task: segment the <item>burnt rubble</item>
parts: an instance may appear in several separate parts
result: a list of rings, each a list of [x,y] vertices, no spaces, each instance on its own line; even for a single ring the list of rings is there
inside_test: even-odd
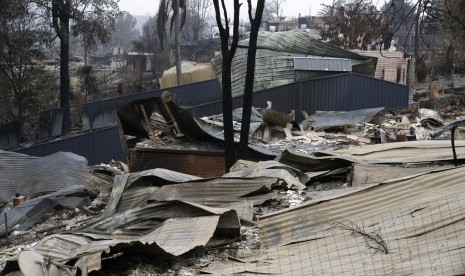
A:
[[[84,158],[68,152],[40,158],[6,152],[0,154],[1,187],[0,248],[1,275],[110,275],[194,275],[205,273],[217,275],[254,274],[368,274],[386,270],[399,275],[406,272],[416,274],[439,271],[449,274],[465,273],[456,263],[463,263],[462,254],[455,254],[454,249],[462,253],[464,246],[463,203],[465,171],[461,165],[465,151],[461,130],[462,118],[444,116],[442,112],[427,109],[391,110],[377,108],[344,112],[317,112],[297,122],[295,113],[287,114],[267,108],[254,108],[252,121],[250,150],[263,154],[263,160],[238,160],[229,173],[207,178],[161,168],[130,172],[126,163],[114,162],[89,167]],[[164,109],[160,114],[141,107],[142,102],[125,111],[122,127],[126,135],[136,139],[135,148],[162,148],[176,150],[183,147],[219,150],[222,146],[222,123],[220,114],[196,119],[173,103],[158,99]],[[18,193],[22,197],[13,208],[13,199],[18,199]],[[240,129],[240,120],[235,120],[235,128]],[[456,138],[452,147],[450,137]],[[438,255],[442,262],[435,262]]]

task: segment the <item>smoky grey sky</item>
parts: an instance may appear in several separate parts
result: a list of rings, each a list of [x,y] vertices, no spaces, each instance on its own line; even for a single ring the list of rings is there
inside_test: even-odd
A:
[[[299,13],[302,15],[316,15],[320,12],[322,8],[321,3],[327,4],[327,5],[331,4],[334,0],[286,0],[283,6],[283,14],[288,18],[294,17],[298,17]],[[157,0],[120,0],[120,9],[128,12],[134,15],[154,15],[158,9],[159,1]],[[244,4],[241,9],[241,18],[247,18],[246,9],[246,1],[242,0]],[[226,0],[226,2],[231,2],[230,0]]]

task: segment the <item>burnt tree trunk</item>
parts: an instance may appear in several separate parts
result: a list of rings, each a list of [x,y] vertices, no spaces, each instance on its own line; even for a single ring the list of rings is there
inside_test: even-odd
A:
[[[234,135],[232,115],[232,68],[231,70],[232,61],[236,51],[239,38],[239,34],[238,30],[239,24],[239,11],[241,5],[238,0],[234,0],[234,10],[233,33],[231,46],[229,46],[229,40],[230,36],[228,23],[229,21],[226,8],[224,5],[224,1],[222,1],[222,8],[226,27],[223,26],[221,15],[221,12],[218,0],[213,0],[215,11],[216,19],[219,31],[221,41],[222,59],[222,82],[223,104],[223,120],[224,128],[225,150],[225,169],[227,173],[236,161],[236,155],[234,141]]]
[[[69,59],[69,37],[70,33],[69,28],[71,15],[70,14],[71,7],[70,6],[70,1],[64,1],[52,0],[52,14],[53,26],[60,40],[60,107],[63,112],[63,117],[62,134],[68,134],[71,130],[70,101],[70,94]]]
[[[243,110],[241,124],[241,129],[238,158],[246,159],[247,155],[249,138],[249,133],[251,117],[251,113],[253,97],[254,79],[256,60],[257,40],[263,12],[265,0],[258,0],[254,17],[252,17],[252,11],[251,0],[248,0],[248,10],[251,27],[250,35],[247,58],[247,64],[243,100]]]
[[[69,64],[69,39],[61,39],[60,42],[60,107],[63,112],[63,134],[68,134],[71,130],[70,104],[70,89]]]
[[[182,75],[182,64],[181,57],[180,36],[181,29],[180,16],[180,11],[179,0],[173,0],[175,1],[175,5],[174,6],[176,10],[175,13],[175,56],[176,70],[177,84],[178,86],[183,84]]]

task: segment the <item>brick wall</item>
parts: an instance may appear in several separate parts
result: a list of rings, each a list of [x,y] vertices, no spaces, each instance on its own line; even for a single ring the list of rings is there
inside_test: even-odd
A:
[[[377,57],[378,61],[375,73],[375,78],[377,78],[402,84],[407,85],[407,60],[404,56],[402,52],[388,52],[384,51],[381,53],[378,51],[354,51],[359,54],[367,56]]]
[[[131,172],[141,171],[156,168],[163,168],[175,171],[198,176],[201,177],[215,177],[225,175],[225,169],[224,153],[216,151],[208,152],[204,152],[180,150],[147,149],[146,149],[134,149],[130,151],[129,168]]]

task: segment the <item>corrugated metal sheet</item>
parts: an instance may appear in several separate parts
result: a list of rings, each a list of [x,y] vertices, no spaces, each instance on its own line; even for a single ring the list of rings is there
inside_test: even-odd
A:
[[[419,163],[437,161],[453,161],[453,156],[450,141],[444,140],[428,140],[422,141],[403,142],[369,145],[361,147],[353,147],[348,149],[329,151],[322,151],[316,152],[311,156],[300,154],[296,152],[283,151],[275,160],[280,162],[306,172],[315,171],[329,170],[342,167],[346,167],[353,163],[364,164],[390,164]],[[456,141],[456,147],[458,158],[465,156],[465,141]]]
[[[275,33],[271,32],[261,32],[257,42],[258,48],[287,53],[294,53],[296,54],[340,58],[347,58],[352,59],[353,71],[369,75],[373,75],[376,67],[377,59],[375,58],[364,56],[358,54],[341,48],[314,38],[311,33],[304,31],[294,31],[290,32],[279,32]],[[248,39],[240,42],[240,46],[247,47],[248,43]]]
[[[0,150],[11,149],[9,148],[14,148],[19,144],[21,133],[21,126],[18,121],[14,121],[0,126]]]
[[[39,127],[39,139],[48,139],[46,138],[61,136],[62,134],[63,118],[64,114],[63,110],[59,109],[54,109],[41,113],[41,121]]]
[[[341,48],[317,39],[310,33],[309,33],[304,30],[297,30],[299,31],[277,32],[260,32],[257,41],[257,47],[260,48],[287,53],[295,53],[305,55],[321,56],[325,57],[346,58],[357,60],[371,60],[370,57],[360,55],[356,53]],[[241,47],[248,47],[248,39],[238,42]]]
[[[75,266],[83,269],[86,265],[89,272],[100,269],[101,265],[101,253],[106,252],[112,254],[111,249],[119,245],[127,247],[136,246],[140,251],[142,247],[155,254],[164,252],[173,256],[178,256],[198,246],[205,246],[211,239],[220,238],[224,235],[235,237],[240,236],[240,223],[236,212],[226,209],[211,208],[191,203],[175,201],[163,203],[153,203],[142,208],[137,208],[105,218],[80,230],[73,233],[54,235],[45,238],[37,243],[31,250],[38,253],[51,258],[54,262],[65,264],[70,260],[75,260]]]
[[[352,71],[352,65],[350,59],[337,58],[315,57],[294,57],[294,69],[297,70],[325,71],[344,72],[348,72]]]
[[[341,74],[302,82],[302,90],[299,94],[299,109],[307,111],[308,114],[312,114],[318,110],[323,111],[349,111],[383,106],[387,109],[394,108],[402,108],[408,106],[408,87],[390,82],[385,81],[353,73]]]
[[[442,170],[448,168],[453,168],[453,165],[427,166],[421,165],[415,166],[409,165],[411,166],[394,166],[391,164],[382,164],[368,165],[354,164],[352,168],[353,173],[353,177],[351,180],[351,184],[354,186],[369,184],[373,184],[383,182],[395,178],[399,178],[436,170]]]
[[[465,205],[465,168],[462,167],[418,175],[371,186],[342,195],[311,201],[300,206],[261,217],[259,224],[259,231],[262,244],[262,254],[234,262],[213,266],[206,271],[214,274],[233,275],[244,273],[292,275],[460,275],[465,273],[464,261],[465,247],[464,231]],[[386,246],[387,252],[380,246],[382,242]],[[374,242],[376,238],[380,243]]]
[[[221,99],[221,90],[217,79],[213,80],[178,86],[167,89],[152,91],[125,96],[86,104],[83,108],[84,108],[83,120],[86,124],[83,124],[83,130],[96,129],[104,127],[114,126],[116,123],[116,119],[115,110],[126,104],[137,101],[144,100],[155,97],[160,97],[163,91],[169,91],[172,95],[175,102],[182,106],[195,106],[203,103],[210,102]]]
[[[349,149],[345,149],[332,151],[324,151],[313,154],[318,157],[325,157],[345,159],[353,162],[360,163],[378,164],[385,163],[418,163],[432,161],[452,161],[453,157],[451,145],[450,141],[446,140],[426,140],[422,141],[401,142],[373,145],[369,145],[362,147],[354,147]],[[465,141],[456,141],[456,147],[458,158],[463,158],[465,155]]]
[[[270,109],[262,109],[262,116],[263,122],[268,124],[273,125],[279,126],[283,128],[286,128],[287,124],[291,123],[293,119],[292,116],[287,114]]]
[[[291,110],[296,110],[296,118],[302,120],[304,119],[298,111],[302,110],[310,114],[314,113],[318,110],[323,111],[348,111],[361,109],[374,108],[383,106],[387,109],[400,108],[404,108],[408,106],[408,87],[406,86],[354,73],[346,73],[298,82],[255,92],[253,98],[253,106],[258,107],[265,107],[268,100],[273,103],[273,109],[285,113],[290,113]],[[189,112],[195,116],[201,117],[222,112],[222,105],[221,101],[211,103],[198,106],[188,109]],[[233,99],[233,108],[241,107],[243,99],[242,95]]]
[[[42,196],[31,199],[27,199],[24,203],[14,207],[7,211],[1,213],[0,222],[0,236],[6,235],[5,214],[6,214],[8,228],[8,232],[17,231],[25,231],[35,224],[41,221],[45,215],[54,209],[55,207],[60,205],[67,208],[76,208],[81,206],[90,204],[89,194],[97,194],[92,187],[88,185],[69,185],[55,192]],[[71,195],[79,195],[74,197]]]
[[[306,55],[328,57],[352,59],[352,70],[361,73],[369,75],[374,75],[377,58],[362,56],[316,39],[309,33],[302,31],[297,32],[281,32],[277,33],[261,32],[258,37],[257,46],[254,91],[258,91],[264,89],[289,83],[294,82],[294,57],[305,57]],[[232,78],[233,96],[238,96],[243,94],[246,69],[248,39],[240,42],[240,46],[237,50],[232,63]],[[213,69],[221,82],[222,55],[217,55],[212,60]]]
[[[0,172],[2,176],[0,179],[0,202],[10,202],[12,197],[17,193],[27,197],[54,192],[69,186],[90,184],[91,180],[90,172],[87,166],[87,161],[84,157],[68,152],[60,152],[44,157],[36,157],[10,152],[0,151]]]
[[[165,185],[169,183],[180,183],[189,181],[200,180],[201,178],[196,176],[182,173],[161,168],[155,168],[157,169],[148,170],[140,172],[132,173],[128,176],[128,179],[125,187],[128,188],[135,182],[142,183],[149,183],[153,186],[160,186]]]
[[[118,127],[109,127],[111,128],[102,129],[70,137],[58,139],[47,143],[32,146],[25,148],[14,150],[17,152],[39,157],[49,155],[61,151],[72,152],[86,158],[90,165],[94,165],[103,163],[108,164],[112,159],[127,162],[127,157],[122,148],[122,144]]]
[[[299,81],[313,79],[330,76],[340,74],[346,73],[347,72],[339,71],[341,72],[323,71],[307,71],[297,70],[299,71],[295,71],[294,78],[295,82]]]
[[[132,208],[137,207],[144,206],[151,202],[157,201],[161,202],[165,201],[178,200],[201,204],[206,206],[227,208],[234,203],[245,201],[251,202],[256,205],[275,197],[275,193],[271,191],[271,186],[278,184],[278,178],[266,177],[230,178],[227,177],[214,179],[201,179],[197,177],[178,173],[167,170],[157,169],[141,172],[129,174],[115,177],[112,193],[107,208],[104,212],[105,218],[116,212],[123,212]]]
[[[305,184],[309,179],[307,175],[303,173],[299,170],[275,161],[263,161],[253,165],[249,168],[244,168],[240,170],[230,172],[224,175],[224,177],[239,177],[243,178],[258,177],[275,177],[280,179],[286,182],[288,188],[300,189],[304,189],[306,188]]]
[[[278,184],[278,178],[269,177],[255,178],[223,178],[206,181],[198,181],[178,184],[166,185],[157,190],[149,196],[148,200],[162,201],[179,200],[201,204],[206,206],[226,208],[229,204],[245,201],[251,202],[254,206],[261,204],[265,201],[276,197],[276,193],[271,191],[271,187]],[[124,194],[121,202],[124,206]]]
[[[137,186],[147,187],[149,186],[154,189],[149,189],[144,192],[155,191],[160,186],[169,184],[186,182],[187,181],[199,180],[199,177],[160,168],[127,174],[120,175],[115,177],[112,190],[111,195],[106,208],[103,214],[104,217],[110,216],[116,212],[116,209],[119,204],[125,190],[129,188],[132,184],[136,183]],[[125,202],[129,201],[128,205],[133,206],[137,206],[147,198],[149,197],[151,193],[129,193],[129,195],[125,196]]]
[[[301,55],[277,52],[264,49],[257,49],[256,58],[256,63],[254,83],[254,91],[257,91],[294,82],[293,56],[301,56]],[[238,48],[233,59],[232,70],[232,94],[234,98],[243,94],[245,85],[244,81],[246,72],[247,62],[246,63],[248,50],[245,48]],[[221,80],[221,76],[222,60],[221,55],[217,55],[212,61],[213,68],[220,82]]]
[[[313,128],[316,130],[323,130],[328,128],[345,126],[346,125],[351,125],[360,124],[368,122],[378,113],[384,109],[384,107],[379,108],[375,108],[358,110],[350,111],[318,111],[309,117],[309,120],[313,122]]]

